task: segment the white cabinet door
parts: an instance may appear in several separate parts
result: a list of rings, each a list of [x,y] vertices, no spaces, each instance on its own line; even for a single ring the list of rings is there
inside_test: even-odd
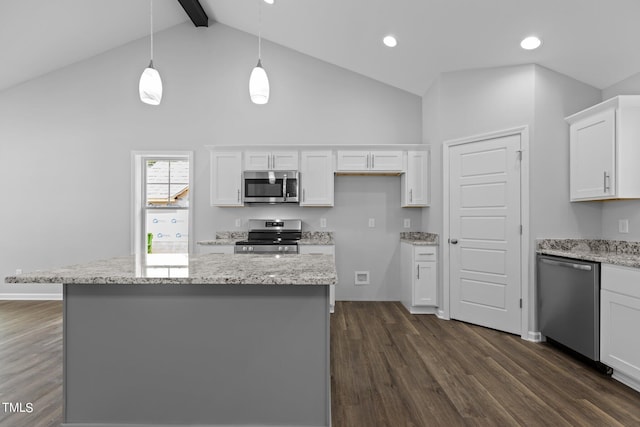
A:
[[[242,206],[242,156],[241,152],[229,152],[222,151],[211,153],[211,175],[210,177],[211,205],[216,206]]]
[[[369,168],[370,155],[369,151],[363,151],[350,150],[346,151],[337,151],[337,171],[367,171]]]
[[[299,254],[316,255],[335,255],[335,246],[331,245],[299,245]],[[330,285],[330,313],[334,313],[335,305],[335,285]]]
[[[640,321],[640,273],[640,269],[606,264],[601,264],[601,303],[600,360],[614,369],[613,377],[640,391],[640,342],[637,331]]]
[[[634,379],[640,383],[640,341],[637,330],[640,323],[640,299],[606,290],[601,290],[601,341],[600,358],[602,362],[611,367]]]
[[[429,171],[428,167],[429,151],[407,151],[407,168],[405,173],[401,178],[401,186],[402,190],[401,197],[401,207],[421,207],[429,205]]]
[[[244,169],[252,171],[255,170],[261,171],[270,169],[271,161],[271,152],[261,151],[245,151],[244,155],[245,159]]]
[[[616,186],[615,154],[616,150],[616,110],[612,108],[587,117],[570,125],[570,195],[571,201],[584,200],[605,199],[610,198],[615,194]]]
[[[298,170],[298,151],[245,151],[245,170],[256,170],[260,171],[269,170]]]
[[[303,151],[301,154],[301,175],[300,179],[301,185],[301,193],[300,206],[334,206],[334,179],[333,156],[331,151]]]
[[[437,306],[436,277],[436,262],[415,262],[415,266],[416,276],[413,291],[413,305],[418,306]]]
[[[370,165],[369,169],[373,171],[403,171],[402,151],[372,151],[370,154]]]
[[[271,169],[276,170],[299,170],[298,151],[273,151],[272,156]]]

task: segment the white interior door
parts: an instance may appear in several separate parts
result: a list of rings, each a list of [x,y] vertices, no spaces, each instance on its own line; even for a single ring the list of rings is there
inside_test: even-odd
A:
[[[449,158],[449,186],[450,208],[449,212],[450,302],[451,317],[460,320],[512,333],[521,334],[521,213],[520,134],[505,136],[452,146]]]

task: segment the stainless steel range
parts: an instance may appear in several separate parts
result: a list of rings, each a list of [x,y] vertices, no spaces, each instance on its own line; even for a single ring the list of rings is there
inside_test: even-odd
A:
[[[277,254],[287,253],[298,254],[298,242],[301,237],[301,220],[295,219],[250,219],[249,224],[248,240],[242,241],[238,241],[235,246],[234,253],[246,253]]]

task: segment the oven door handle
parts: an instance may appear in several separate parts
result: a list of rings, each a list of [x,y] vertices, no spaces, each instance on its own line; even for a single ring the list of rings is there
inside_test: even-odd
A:
[[[579,264],[568,262],[558,261],[546,259],[542,258],[540,261],[545,264],[570,268],[578,270],[591,271],[593,266],[584,264]]]

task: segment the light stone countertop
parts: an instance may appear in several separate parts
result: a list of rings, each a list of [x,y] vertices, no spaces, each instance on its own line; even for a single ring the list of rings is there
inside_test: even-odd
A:
[[[640,268],[640,242],[619,241],[611,240],[589,239],[540,239],[536,241],[536,252],[540,254],[557,256],[576,259],[610,264],[636,268]]]
[[[334,257],[330,255],[295,255],[203,254],[188,256],[188,266],[144,266],[136,263],[136,256],[119,257],[45,271],[37,271],[4,278],[6,283],[53,283],[76,284],[167,284],[178,285],[182,284],[277,285],[336,285],[337,277]]]
[[[435,246],[439,245],[439,238],[438,234],[431,233],[425,232],[400,232],[400,239],[402,242],[406,242],[416,246]]]
[[[247,240],[248,236],[247,232],[241,232],[217,232],[214,240],[205,240],[197,241],[196,244],[201,245],[209,245],[213,246],[222,245],[235,245],[236,241]],[[333,236],[333,232],[302,231],[301,240],[297,243],[300,245],[335,245]]]

